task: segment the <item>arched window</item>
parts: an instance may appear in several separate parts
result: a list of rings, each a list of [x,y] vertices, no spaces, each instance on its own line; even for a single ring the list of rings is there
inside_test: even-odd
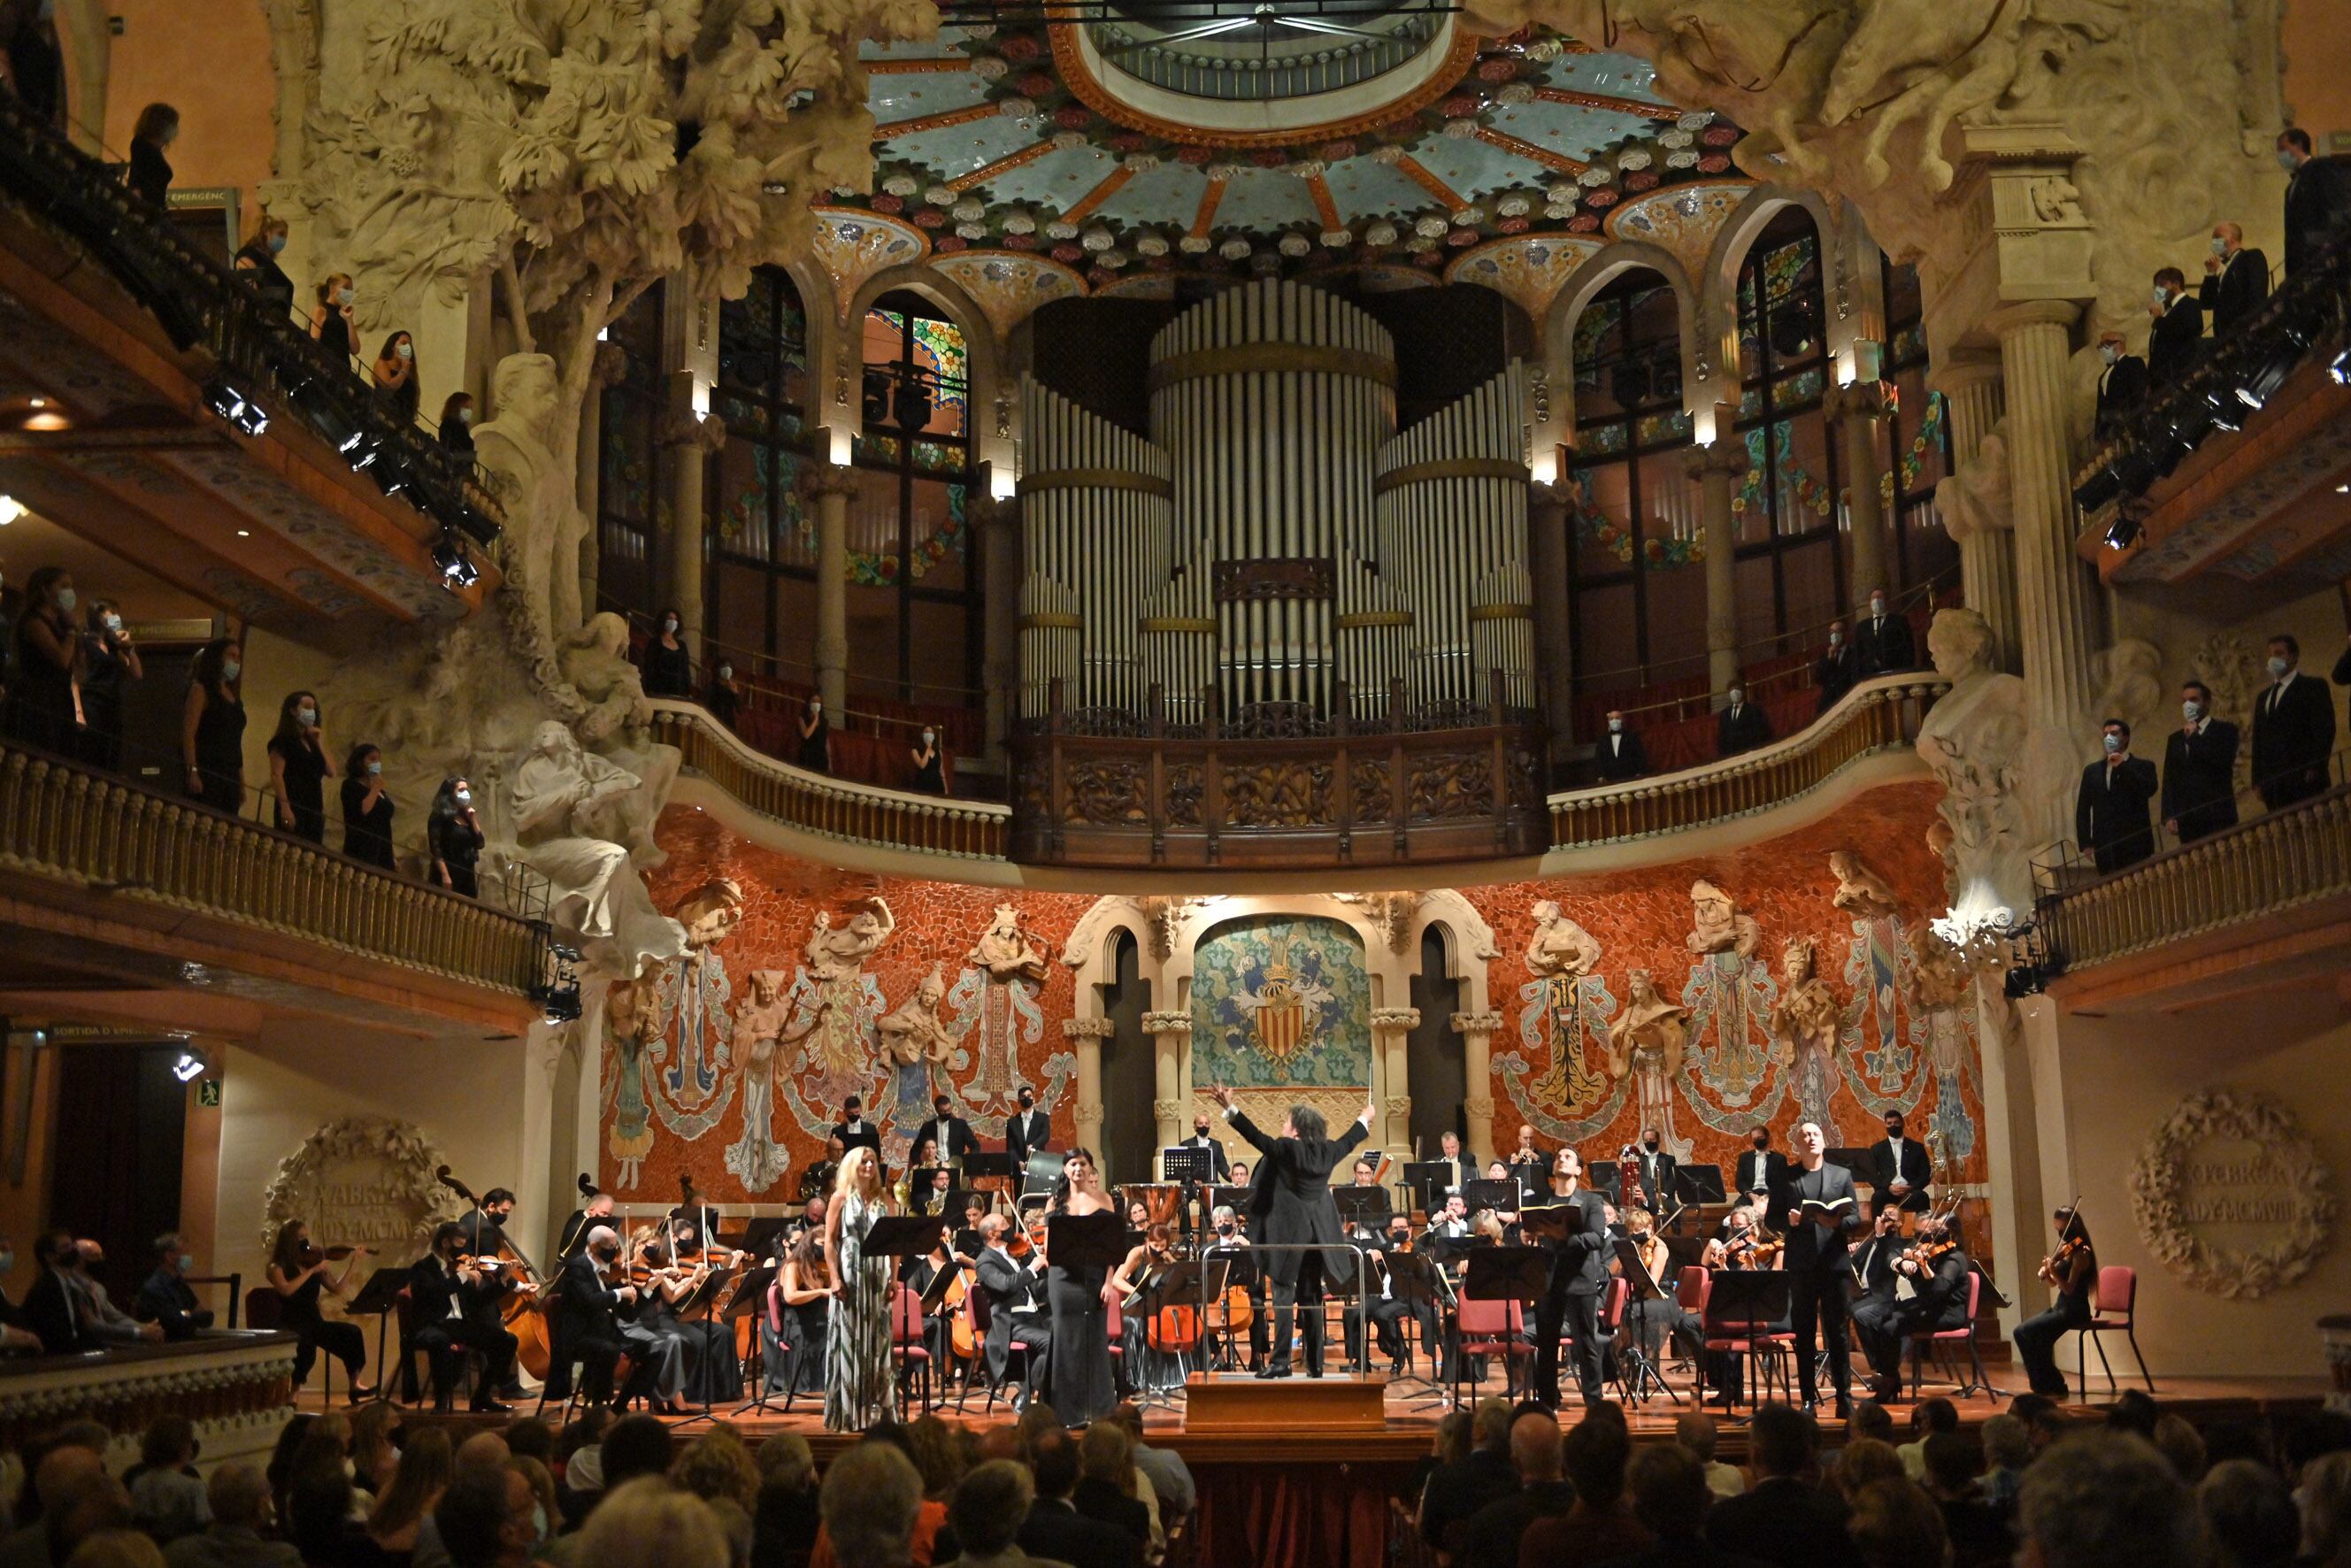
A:
[[[604,391],[601,403],[596,498],[597,586],[600,606],[649,616],[655,612],[653,549],[660,463],[658,429],[663,402],[661,362],[662,287],[647,289],[609,330],[606,338],[624,351],[622,380]]]
[[[1885,510],[1894,536],[1888,553],[1894,588],[1906,589],[1934,582],[1957,582],[1959,548],[1945,528],[1938,502],[1938,483],[1949,470],[1949,434],[1943,396],[1927,390],[1928,354],[1921,294],[1915,267],[1882,258],[1888,338],[1882,376],[1893,392],[1893,413],[1886,423],[1890,503]]]
[[[1738,345],[1741,395],[1733,432],[1748,447],[1749,471],[1734,494],[1734,530],[1738,544],[1734,580],[1742,663],[1784,651],[1791,637],[1803,643],[1849,604],[1841,543],[1846,523],[1837,453],[1820,406],[1833,367],[1825,348],[1821,243],[1812,215],[1791,204],[1751,242],[1738,278]]]
[[[1702,532],[1698,490],[1684,467],[1693,432],[1683,401],[1678,299],[1666,278],[1652,270],[1633,268],[1614,280],[1586,305],[1573,329],[1575,433],[1569,474],[1578,483],[1570,563],[1576,685],[1581,693],[1611,691],[1705,672],[1705,573],[1696,552]]]
[[[744,297],[721,304],[717,373],[711,416],[725,420],[728,434],[705,482],[705,540],[709,550],[708,621],[712,661],[723,653],[737,660],[742,674],[777,674],[799,683],[811,679],[815,615],[813,517],[803,514],[798,484],[802,465],[811,460],[805,318],[796,287],[782,268],[764,267],[756,271]]]

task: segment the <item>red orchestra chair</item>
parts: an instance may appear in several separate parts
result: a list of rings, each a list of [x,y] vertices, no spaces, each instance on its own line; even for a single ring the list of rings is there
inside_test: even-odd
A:
[[[987,1367],[986,1344],[993,1312],[984,1291],[975,1287],[966,1293],[964,1308],[969,1322],[972,1340],[977,1350],[973,1361],[974,1372],[987,1383],[987,1397],[985,1412],[990,1412],[1006,1385],[1015,1381],[1017,1356],[1018,1376],[1025,1382],[1030,1348],[1016,1341],[1008,1341],[1004,1376],[998,1378]],[[957,1408],[959,1414],[970,1388],[968,1376],[958,1396]]]
[[[926,1414],[932,1409],[931,1375],[933,1363],[920,1296],[902,1281],[893,1286],[890,1308],[893,1349],[900,1362],[897,1386],[902,1420],[905,1415],[908,1385],[914,1375],[919,1374],[923,1383],[923,1408]]]
[[[1931,1352],[1948,1365],[1955,1384],[1954,1397],[1965,1397],[1979,1392],[1989,1392],[1991,1385],[1975,1343],[1976,1321],[1981,1296],[1982,1276],[1970,1269],[1967,1278],[1968,1307],[1966,1322],[1959,1328],[1917,1332],[1907,1336],[1912,1399],[1917,1399],[1920,1392],[1922,1367],[1926,1355]],[[1959,1375],[1955,1347],[1964,1345],[1971,1372],[1964,1380]]]
[[[2092,1317],[2074,1333],[2081,1337],[2077,1342],[2077,1364],[2081,1374],[2080,1398],[2087,1399],[2087,1350],[2095,1344],[2111,1392],[2116,1383],[2103,1347],[2103,1335],[2117,1332],[2124,1334],[2149,1394],[2156,1389],[2135,1339],[2136,1270],[2126,1266],[2101,1266],[2092,1302]]]
[[[1532,1359],[1536,1348],[1526,1339],[1523,1307],[1517,1300],[1499,1301],[1464,1296],[1459,1301],[1458,1322],[1458,1341],[1453,1357],[1456,1406],[1469,1358],[1497,1355],[1504,1358],[1505,1396],[1514,1396],[1521,1382],[1520,1364]]]

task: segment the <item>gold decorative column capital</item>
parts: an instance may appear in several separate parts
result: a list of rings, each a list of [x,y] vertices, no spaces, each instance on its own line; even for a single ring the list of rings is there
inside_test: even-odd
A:
[[[1701,483],[1709,475],[1721,475],[1734,479],[1742,478],[1751,466],[1744,440],[1719,435],[1713,444],[1690,448],[1682,456],[1687,476]]]
[[[803,467],[797,484],[802,495],[813,498],[838,497],[845,498],[855,493],[858,486],[854,469],[847,465],[829,463],[812,463]]]
[[[2074,301],[2064,299],[2034,299],[2011,302],[1995,308],[1985,317],[1984,325],[2001,340],[2032,327],[2048,326],[2069,329],[2081,316],[2081,306]]]
[[[1476,1035],[1489,1038],[1504,1026],[1504,1019],[1499,1011],[1488,1011],[1474,1013],[1453,1013],[1450,1018],[1450,1026],[1453,1031],[1466,1036]]]

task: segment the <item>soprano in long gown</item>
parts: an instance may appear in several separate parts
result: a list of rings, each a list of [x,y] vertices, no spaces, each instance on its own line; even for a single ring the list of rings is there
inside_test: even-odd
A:
[[[840,1288],[828,1317],[824,1425],[828,1431],[862,1431],[887,1418],[893,1396],[893,1369],[891,1353],[889,1312],[893,1280],[887,1257],[865,1258],[862,1238],[873,1220],[887,1213],[885,1202],[857,1190],[855,1173],[872,1168],[871,1150],[854,1150],[831,1208],[839,1223],[833,1275]]]
[[[1048,1396],[1059,1418],[1071,1427],[1082,1426],[1115,1409],[1118,1398],[1110,1354],[1106,1307],[1101,1296],[1110,1270],[1102,1264],[1073,1269],[1054,1261],[1049,1265],[1047,1298],[1053,1331],[1048,1356],[1049,1376]],[[1064,1164],[1064,1192],[1058,1196],[1059,1206],[1073,1213],[1101,1212],[1112,1207],[1101,1189],[1099,1168],[1089,1150],[1071,1150]]]

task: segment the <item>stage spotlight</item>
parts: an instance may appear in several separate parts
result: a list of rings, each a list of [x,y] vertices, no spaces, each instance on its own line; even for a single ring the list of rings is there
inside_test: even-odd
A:
[[[2105,543],[2110,549],[2116,550],[2127,549],[2137,538],[2141,530],[2140,522],[2126,506],[2118,508],[2105,535]]]
[[[2246,405],[2240,392],[2225,392],[2215,391],[2204,394],[2200,410],[2203,419],[2211,426],[2229,433],[2241,431],[2245,411],[2248,406],[2258,407],[2258,404]]]
[[[2346,348],[2337,355],[2330,364],[2328,373],[2337,384],[2351,384],[2351,348]]]
[[[193,1053],[183,1051],[178,1058],[172,1069],[175,1079],[183,1083],[191,1082],[201,1075],[205,1069],[202,1058]]]
[[[501,527],[469,505],[461,507],[456,518],[457,526],[477,543],[486,547],[495,543],[502,533]]]
[[[2116,473],[2116,465],[2111,463],[2104,466],[2074,490],[2073,497],[2077,507],[2085,513],[2092,513],[2121,495],[2121,486]]]
[[[2298,329],[2289,328],[2281,336],[2281,342],[2262,361],[2251,376],[2235,388],[2235,397],[2249,408],[2259,411],[2273,397],[2300,362],[2309,345],[2309,340]]]
[[[413,485],[414,476],[407,462],[395,455],[387,452],[380,455],[370,466],[370,471],[381,488],[387,497],[398,496]]]
[[[368,432],[356,430],[340,440],[339,449],[355,471],[366,471],[383,455],[382,444],[379,439]]]
[[[433,550],[432,558],[443,579],[444,586],[454,589],[468,587],[479,578],[478,570],[472,562],[464,542],[453,533],[444,530]]]
[[[268,423],[266,411],[225,377],[216,377],[203,387],[202,394],[208,407],[224,421],[249,436],[258,437],[266,432]]]

